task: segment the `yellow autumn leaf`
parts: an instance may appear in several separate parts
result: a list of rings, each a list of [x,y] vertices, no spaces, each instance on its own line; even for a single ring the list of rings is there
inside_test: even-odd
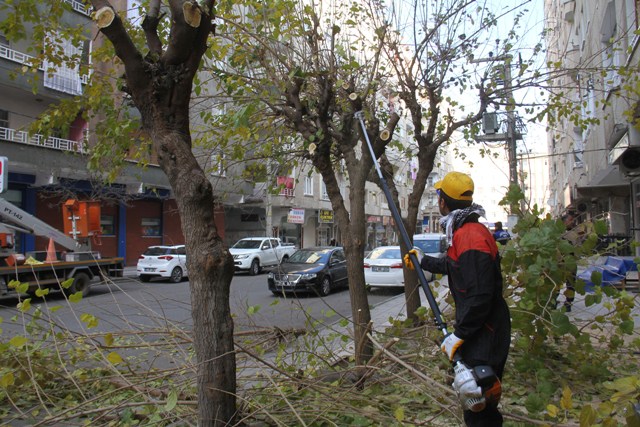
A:
[[[563,389],[562,393],[562,397],[560,401],[561,408],[565,410],[568,410],[572,408],[572,394],[571,390],[568,386],[564,386]]]
[[[404,407],[397,407],[394,412],[394,415],[395,419],[401,422],[404,421],[405,418]]]
[[[556,418],[558,414],[558,409],[555,405],[551,404],[550,404],[546,407],[548,415],[552,418]]]
[[[114,341],[113,334],[111,333],[107,333],[105,336],[105,345],[110,346],[112,346]]]
[[[88,314],[85,313],[80,316],[81,321],[82,321],[86,324],[88,328],[94,328],[98,326],[98,320],[94,315]]]
[[[0,378],[0,386],[4,388],[6,388],[9,386],[13,385],[15,381],[13,373],[9,372]]]
[[[123,360],[121,356],[116,352],[112,352],[107,355],[107,360],[113,364],[113,365],[117,365],[123,362]]]
[[[13,347],[20,348],[24,347],[25,345],[28,341],[28,339],[22,336],[15,336],[11,338],[9,342]]]

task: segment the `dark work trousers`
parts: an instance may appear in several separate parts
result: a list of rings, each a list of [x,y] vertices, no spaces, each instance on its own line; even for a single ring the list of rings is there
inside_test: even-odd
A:
[[[467,427],[498,427],[503,425],[503,418],[496,405],[487,405],[483,411],[477,412],[473,412],[468,410],[464,411],[464,420]]]

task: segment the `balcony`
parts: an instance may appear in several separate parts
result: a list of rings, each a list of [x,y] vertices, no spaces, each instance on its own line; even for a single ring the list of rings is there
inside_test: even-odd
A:
[[[35,57],[23,53],[2,45],[0,45],[0,57],[13,62],[30,67],[34,64]],[[88,84],[89,75],[80,75],[79,78],[81,83],[84,85]],[[44,66],[40,65],[38,70],[44,72]]]
[[[38,134],[30,135],[26,132],[8,128],[0,127],[0,141],[15,142],[13,143],[23,144],[58,150],[72,152],[82,154],[86,154],[85,145],[85,141],[76,141],[53,137],[44,138],[44,136]]]

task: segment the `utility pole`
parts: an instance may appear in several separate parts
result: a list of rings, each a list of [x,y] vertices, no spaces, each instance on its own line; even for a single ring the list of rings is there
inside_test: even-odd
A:
[[[516,126],[515,103],[513,96],[511,69],[511,65],[512,55],[502,55],[501,56],[477,59],[472,60],[471,63],[493,62],[502,61],[504,64],[504,80],[503,84],[505,93],[507,116],[507,125],[506,134],[500,133],[489,134],[476,137],[477,141],[507,141],[507,148],[509,168],[509,177],[510,185],[518,184],[516,145],[517,139],[522,139],[522,135],[516,131]]]

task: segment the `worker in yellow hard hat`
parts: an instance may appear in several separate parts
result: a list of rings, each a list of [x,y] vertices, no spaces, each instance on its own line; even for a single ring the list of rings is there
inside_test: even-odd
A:
[[[455,320],[454,331],[445,337],[440,348],[452,362],[456,353],[472,373],[475,368],[490,366],[495,374],[495,382],[489,387],[461,387],[461,381],[466,381],[470,376],[466,373],[459,374],[457,369],[454,384],[463,406],[465,423],[469,426],[502,426],[502,416],[497,408],[501,393],[501,380],[509,351],[511,326],[509,309],[502,295],[502,278],[498,248],[491,233],[478,219],[485,214],[483,207],[473,202],[474,182],[468,175],[458,172],[450,172],[434,186],[438,195],[438,206],[443,217],[440,222],[446,234],[449,244],[446,258],[438,258],[425,255],[421,260],[422,269],[438,274],[447,274],[449,287],[455,303]],[[408,254],[404,260],[408,268],[414,267]],[[483,405],[472,405],[480,399],[485,401]],[[481,390],[481,396],[474,395],[476,389]]]

